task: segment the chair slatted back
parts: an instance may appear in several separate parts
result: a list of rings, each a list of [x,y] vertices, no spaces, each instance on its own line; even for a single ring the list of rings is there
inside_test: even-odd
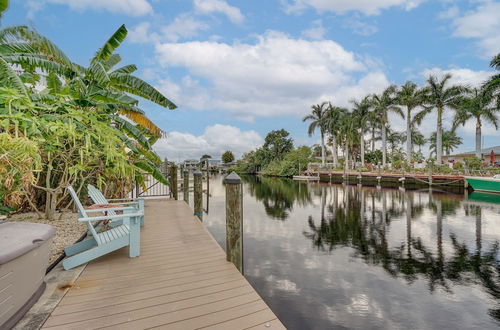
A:
[[[109,202],[102,193],[99,189],[90,184],[87,185],[88,193],[89,195],[95,204],[109,204]],[[111,210],[112,211],[107,211],[108,216],[109,215],[116,215],[116,212]]]
[[[84,208],[80,200],[79,199],[77,194],[72,186],[68,186],[67,189],[71,196],[79,212],[80,216],[85,218],[88,217],[87,213]],[[88,228],[96,239],[97,243],[99,244],[101,243],[99,239],[97,238],[97,234],[94,227],[93,226],[90,222],[87,222],[87,226]]]

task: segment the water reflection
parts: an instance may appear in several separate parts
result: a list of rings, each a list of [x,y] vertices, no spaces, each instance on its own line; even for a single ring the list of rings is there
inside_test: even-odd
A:
[[[320,329],[331,328],[362,329],[407,328],[430,329],[434,328],[481,329],[497,328],[500,324],[500,267],[498,254],[500,234],[500,206],[473,193],[467,197],[434,191],[414,191],[378,189],[367,187],[304,183],[270,178],[245,177],[244,220],[245,269],[247,278],[289,329]],[[223,238],[223,216],[215,211],[224,199],[223,194],[218,194],[218,182],[215,178],[211,187],[213,208],[205,223],[220,243]]]
[[[294,203],[296,203],[300,206],[305,205],[311,202],[311,198],[308,186],[300,182],[289,179],[285,179],[251,176],[242,176],[243,182],[248,183],[249,193],[264,205],[267,215],[273,219],[282,220],[286,220],[293,208]]]
[[[304,232],[304,236],[310,239],[315,247],[323,251],[332,251],[337,247],[348,246],[354,249],[354,255],[361,258],[368,264],[380,266],[392,276],[399,276],[411,283],[421,276],[427,280],[429,289],[432,293],[438,286],[452,294],[452,284],[468,285],[472,283],[483,285],[487,292],[496,299],[500,299],[498,251],[498,240],[485,252],[481,252],[481,205],[464,205],[465,214],[475,216],[476,249],[473,251],[453,233],[448,234],[453,248],[445,254],[443,246],[443,216],[454,216],[461,205],[460,199],[455,196],[442,196],[429,194],[428,207],[434,213],[436,220],[436,235],[435,250],[420,238],[412,236],[412,220],[422,213],[424,205],[414,203],[414,193],[395,190],[383,192],[359,187],[344,186],[343,201],[339,204],[332,204],[329,208],[330,212],[316,223],[312,216],[308,217],[309,230]],[[387,235],[392,218],[400,215],[405,212],[406,224],[406,240],[398,246],[389,246]],[[492,317],[500,320],[498,308],[489,311]],[[374,201],[382,199],[381,211],[377,212]],[[371,213],[365,211],[367,196],[371,203]],[[339,187],[333,187],[334,197],[338,192]],[[390,202],[388,210],[386,205],[388,197]]]

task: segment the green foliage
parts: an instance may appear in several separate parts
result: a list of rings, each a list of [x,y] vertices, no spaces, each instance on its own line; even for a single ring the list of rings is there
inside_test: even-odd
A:
[[[464,164],[461,162],[456,162],[453,166],[454,169],[456,170],[460,170],[460,171],[464,169]]]
[[[376,150],[374,151],[365,153],[365,160],[367,163],[376,164],[381,163],[382,161],[382,151],[380,150]]]
[[[225,164],[227,164],[233,162],[235,159],[234,155],[231,151],[228,151],[224,152],[221,158],[222,162]]]
[[[0,133],[0,207],[3,211],[0,210],[0,213],[7,213],[20,206],[24,199],[32,190],[31,185],[36,182],[35,175],[35,171],[40,169],[41,161],[38,145],[34,142],[24,137],[15,138],[6,133]]]
[[[264,175],[289,177],[294,175],[298,175],[302,171],[307,170],[307,163],[314,161],[312,157],[312,152],[310,148],[306,146],[302,146],[298,148],[293,150],[286,154],[282,160],[276,159],[269,163],[269,164],[263,171]]]
[[[293,149],[293,140],[290,138],[288,138],[289,134],[285,129],[281,129],[279,130],[274,130],[267,134],[265,140],[263,147],[263,149],[268,150],[272,155],[273,159],[282,159],[282,157]]]
[[[68,200],[64,190],[66,186],[71,184],[80,192],[85,183],[95,183],[110,196],[123,197],[131,189],[133,179],[141,181],[147,172],[159,181],[169,184],[157,167],[161,160],[151,149],[152,144],[161,136],[162,131],[144,115],[133,95],[141,97],[171,109],[175,108],[174,104],[147,82],[131,75],[138,68],[134,65],[128,65],[112,70],[122,59],[115,51],[127,36],[126,26],[119,27],[97,52],[86,68],[72,62],[51,40],[24,26],[0,29],[0,133],[12,139],[36,146],[40,165],[34,175],[28,161],[24,160],[25,168],[13,161],[2,165],[12,177],[2,178],[5,184],[0,192],[0,204],[11,205],[19,207],[28,203],[32,209],[45,208],[46,217],[51,219],[56,209],[66,206]],[[32,154],[24,150],[24,155],[35,162]],[[122,119],[119,115],[126,115],[131,121]]]
[[[478,170],[482,168],[483,167],[483,163],[481,159],[474,156],[472,156],[464,158],[464,161],[467,166],[468,169],[473,170]]]

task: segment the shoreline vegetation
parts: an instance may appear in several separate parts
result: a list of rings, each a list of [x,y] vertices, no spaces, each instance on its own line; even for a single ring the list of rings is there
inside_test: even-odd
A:
[[[307,165],[321,159],[320,170],[367,172],[381,165],[382,173],[399,172],[427,173],[431,167],[434,174],[469,173],[486,169],[481,152],[482,126],[486,123],[492,124],[498,131],[500,104],[500,72],[496,73],[479,87],[475,88],[463,85],[452,85],[450,81],[452,77],[449,73],[441,78],[430,75],[422,88],[410,80],[401,86],[391,85],[379,94],[370,94],[359,100],[352,100],[350,108],[336,106],[327,101],[311,106],[311,113],[303,118],[303,122],[309,122],[308,131],[309,137],[319,131],[320,145],[294,147],[292,140],[284,129],[272,131],[267,135],[263,146],[245,154],[231,170],[244,174],[260,174],[269,176],[288,177],[300,174],[309,169]],[[465,158],[463,162],[457,161],[450,165],[443,163],[443,157],[452,153],[463,141],[456,133],[457,128],[464,125],[469,121],[475,121],[476,128],[475,139],[475,154]],[[436,130],[427,138],[417,129],[431,112],[437,115]],[[406,131],[400,132],[394,130],[389,123],[389,117],[391,113],[406,120]],[[443,127],[443,116],[444,112],[453,114],[453,120],[449,128]],[[500,53],[491,60],[490,66],[498,71],[500,70]],[[421,148],[429,143],[429,157],[425,158]],[[326,157],[331,155],[332,163],[327,166]],[[381,149],[375,147],[377,142],[381,142]],[[490,172],[497,174],[497,170],[493,168]],[[339,157],[339,149],[342,150],[343,156]],[[415,164],[421,164],[417,169]]]

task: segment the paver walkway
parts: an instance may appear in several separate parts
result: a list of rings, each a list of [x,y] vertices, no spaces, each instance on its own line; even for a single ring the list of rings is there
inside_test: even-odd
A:
[[[174,329],[285,329],[280,321],[240,273],[234,265],[225,260],[225,253],[198,219],[192,215],[192,211],[183,201],[165,200],[147,200],[145,211],[146,224],[141,231],[141,256],[133,259],[128,258],[128,248],[122,249],[89,263],[73,286],[64,297],[42,327],[46,329],[146,329],[151,328]]]

